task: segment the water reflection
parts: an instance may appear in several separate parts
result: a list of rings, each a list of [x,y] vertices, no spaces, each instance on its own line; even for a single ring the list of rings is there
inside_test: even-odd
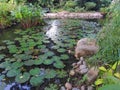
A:
[[[30,86],[26,85],[22,85],[17,83],[13,83],[6,85],[7,86],[3,89],[6,90],[30,90]]]
[[[58,20],[54,20],[51,25],[51,27],[46,33],[47,36],[53,40],[57,39],[59,34],[58,30],[60,30],[58,28],[60,24],[60,21]]]

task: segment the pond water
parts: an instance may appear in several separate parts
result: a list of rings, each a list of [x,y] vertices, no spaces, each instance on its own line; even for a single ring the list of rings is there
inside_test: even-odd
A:
[[[40,26],[25,30],[21,30],[20,28],[15,28],[3,31],[0,35],[1,36],[0,41],[0,82],[0,90],[44,90],[44,88],[49,85],[47,84],[53,83],[61,85],[64,84],[69,76],[68,73],[71,68],[71,64],[76,61],[76,60],[73,53],[74,51],[75,46],[78,40],[84,37],[88,37],[95,38],[97,33],[101,28],[101,26],[95,21],[78,20],[64,19],[57,19],[55,20],[45,20],[47,24],[46,26],[42,27],[40,27]]]

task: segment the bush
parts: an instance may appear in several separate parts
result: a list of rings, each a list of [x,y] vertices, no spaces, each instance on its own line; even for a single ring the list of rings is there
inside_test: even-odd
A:
[[[12,15],[16,18],[15,19],[18,21],[16,22],[20,22],[22,26],[22,27],[27,28],[34,26],[41,23],[42,17],[41,13],[41,9],[36,7],[32,5],[28,6],[30,5],[22,5],[18,6],[15,12],[14,11]]]
[[[86,10],[90,10],[96,7],[96,3],[92,2],[86,2],[85,4]]]
[[[65,8],[75,8],[76,4],[77,6],[76,2],[72,1],[67,1],[65,5]]]
[[[75,12],[84,12],[85,10],[84,6],[83,8],[77,7],[75,7],[75,8]]]
[[[98,41],[100,48],[100,50],[96,56],[94,56],[95,61],[96,60],[100,60],[108,63],[109,62],[113,62],[119,60],[120,60],[120,35],[119,37],[120,33],[120,15],[119,11],[120,13],[120,8],[119,3],[117,3],[115,4],[110,7],[110,11],[107,16],[108,16],[106,25],[104,26],[102,30],[99,34],[98,37]]]
[[[0,2],[0,29],[3,29],[11,25],[12,25],[13,17],[11,16],[11,12],[14,11],[15,7],[16,9],[16,5],[12,3]]]

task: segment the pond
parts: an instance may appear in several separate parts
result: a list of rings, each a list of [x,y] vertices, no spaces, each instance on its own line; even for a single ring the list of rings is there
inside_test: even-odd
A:
[[[64,84],[67,80],[69,76],[69,70],[72,68],[71,65],[73,62],[77,62],[74,56],[74,49],[76,44],[78,40],[84,37],[88,37],[95,38],[101,27],[96,21],[91,21],[71,19],[60,19],[48,20],[48,19],[44,21],[46,21],[47,25],[43,27],[39,26],[25,30],[20,29],[15,27],[4,31],[0,34],[1,35],[0,44],[0,90],[44,90],[46,86],[47,86],[51,83],[56,84],[60,86]]]

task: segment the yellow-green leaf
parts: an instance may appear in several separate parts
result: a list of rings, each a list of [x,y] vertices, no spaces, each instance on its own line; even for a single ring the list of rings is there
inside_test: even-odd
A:
[[[115,70],[117,66],[117,62],[116,61],[112,67],[113,70]]]
[[[118,73],[114,73],[114,77],[115,76],[120,79],[120,73],[116,72]]]
[[[110,69],[107,74],[110,75],[114,74],[113,73],[113,71],[114,70]]]
[[[98,79],[95,81],[95,85],[98,85],[96,86],[103,84],[103,79]]]
[[[100,69],[98,70],[105,71],[106,73],[107,69],[104,67],[102,66],[98,68]]]

